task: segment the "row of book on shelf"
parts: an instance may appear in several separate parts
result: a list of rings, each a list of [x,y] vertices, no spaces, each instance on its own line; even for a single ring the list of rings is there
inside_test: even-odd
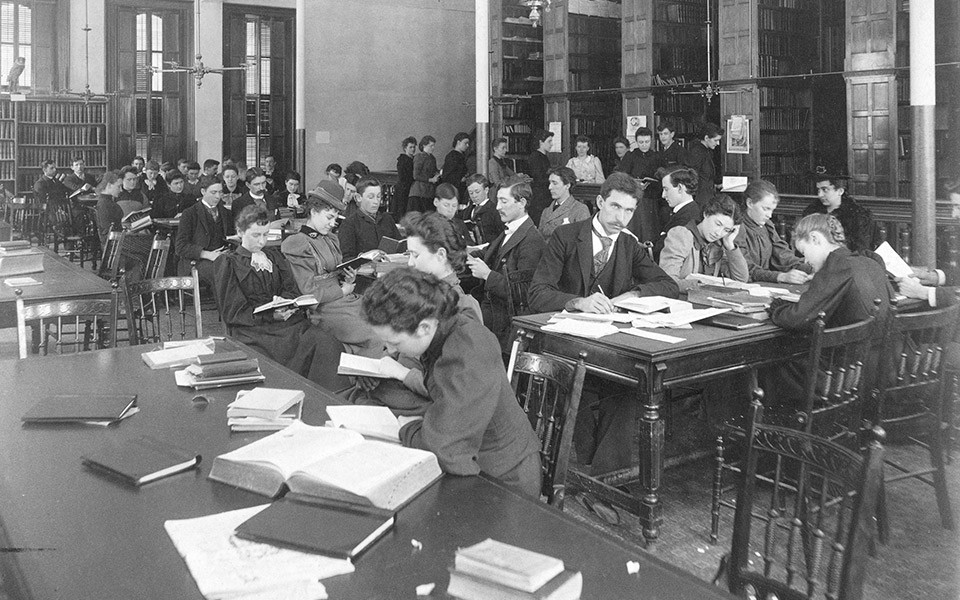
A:
[[[106,128],[102,125],[91,125],[69,126],[60,125],[53,127],[43,124],[25,124],[21,123],[18,134],[18,143],[23,144],[72,145],[102,145],[106,143]]]
[[[37,102],[14,103],[19,107],[18,119],[22,122],[81,124],[97,124],[106,122],[106,113],[107,107],[106,103],[75,103]],[[11,118],[11,112],[6,115],[0,113],[0,118]]]
[[[94,168],[105,168],[106,162],[106,150],[102,149],[54,147],[44,148],[27,148],[20,146],[19,151],[19,161],[22,165],[20,169],[26,168],[38,170],[40,161],[49,158],[59,165],[69,165],[77,156],[83,160],[87,169]]]

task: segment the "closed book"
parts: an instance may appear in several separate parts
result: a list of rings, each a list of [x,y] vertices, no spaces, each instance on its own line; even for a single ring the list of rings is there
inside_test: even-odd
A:
[[[117,478],[130,485],[138,486],[193,468],[201,462],[201,456],[195,452],[190,452],[168,443],[149,436],[143,436],[118,444],[109,444],[94,452],[85,454],[81,457],[84,464]]]
[[[527,592],[533,592],[564,570],[564,564],[562,560],[488,538],[482,542],[457,551],[455,557],[455,569],[460,572],[488,580],[508,587]]]
[[[735,330],[742,330],[764,325],[764,320],[758,320],[752,315],[747,315],[728,312],[711,318],[705,322],[710,325],[723,328]]]
[[[195,361],[198,356],[214,354],[215,340],[191,340],[185,344],[168,347],[162,349],[142,353],[141,357],[145,364],[154,370],[168,368],[185,366]]]
[[[8,252],[0,255],[0,277],[5,277],[44,271],[43,260],[44,255],[42,251],[35,249]]]
[[[183,387],[191,387],[196,390],[213,389],[260,382],[265,380],[265,377],[259,369],[242,374],[219,377],[211,377],[202,379],[195,376],[187,369],[174,372],[176,384]]]
[[[22,418],[25,423],[113,423],[119,421],[135,409],[137,395],[105,395],[81,394],[79,395],[55,395],[44,398],[30,409]]]
[[[435,455],[429,452],[382,442],[368,441],[359,433],[342,429],[310,426],[296,420],[289,427],[238,449],[215,458],[208,477],[213,480],[271,497],[282,495],[287,490],[303,496],[395,510],[409,501],[440,477],[441,471]]]
[[[193,359],[192,364],[203,366],[214,364],[244,360],[249,356],[243,351],[238,350],[236,351],[231,351],[215,352],[211,354],[200,355]]]
[[[462,600],[576,600],[580,598],[582,591],[582,574],[578,571],[564,570],[539,588],[530,592],[516,589],[477,576],[451,569],[447,594]]]
[[[227,417],[256,417],[264,419],[276,419],[290,408],[302,402],[305,396],[303,390],[293,390],[270,388],[257,388],[250,390],[242,390],[238,392],[235,400],[227,406]]]
[[[395,512],[372,508],[353,507],[335,504],[301,502],[284,498],[277,501],[238,527],[235,532],[238,537],[252,541],[353,560],[389,531],[395,523]]]
[[[259,371],[259,362],[257,358],[218,363],[199,365],[192,365],[188,366],[188,370],[199,380],[205,380],[213,378],[233,376],[251,373]]]

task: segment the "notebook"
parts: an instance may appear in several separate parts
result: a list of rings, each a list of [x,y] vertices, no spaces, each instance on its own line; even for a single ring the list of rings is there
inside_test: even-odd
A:
[[[112,424],[118,422],[135,411],[137,395],[109,395],[79,394],[77,395],[54,395],[46,397],[32,407],[21,419],[26,423],[69,423]]]
[[[201,462],[201,456],[197,453],[188,451],[168,443],[149,436],[142,436],[136,439],[128,440],[118,445],[114,443],[108,444],[93,452],[82,455],[81,459],[85,465],[114,477],[132,486],[139,486],[193,468]]]
[[[394,527],[395,514],[391,511],[367,507],[350,507],[337,504],[304,502],[287,499],[280,499],[239,526],[235,532],[238,537],[252,541],[317,553],[336,558],[355,559]]]

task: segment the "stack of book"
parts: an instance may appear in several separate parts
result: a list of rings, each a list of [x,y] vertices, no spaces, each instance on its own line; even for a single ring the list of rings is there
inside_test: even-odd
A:
[[[161,349],[142,353],[141,357],[145,364],[155,370],[186,366],[194,362],[197,357],[204,355],[213,355],[215,350],[215,340],[208,338],[206,339],[164,342]]]
[[[29,241],[9,241],[0,243],[0,277],[18,275],[43,271],[43,251],[31,247]]]
[[[562,560],[490,539],[456,551],[454,568],[450,570],[450,579],[447,592],[451,596],[465,600],[486,600],[492,598],[503,600],[575,600],[581,597],[582,585],[582,576],[580,572],[566,568]]]
[[[265,377],[260,370],[258,358],[248,358],[243,351],[236,351],[197,356],[185,369],[175,372],[175,378],[178,386],[189,387],[199,390],[217,388],[264,381]]]
[[[301,417],[304,392],[300,390],[293,390],[269,388],[256,388],[252,390],[241,390],[237,392],[236,399],[227,406],[228,425],[231,431],[277,431],[285,428]]]

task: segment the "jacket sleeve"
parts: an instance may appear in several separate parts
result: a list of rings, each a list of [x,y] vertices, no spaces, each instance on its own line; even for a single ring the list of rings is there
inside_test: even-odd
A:
[[[413,172],[413,180],[424,182],[429,182],[429,180],[434,174],[429,167],[429,163],[428,158],[419,153],[414,159]]]
[[[693,234],[684,226],[673,227],[668,231],[660,257],[659,264],[662,270],[680,285],[681,291],[689,288],[684,279],[687,274],[685,266],[693,244]]]
[[[554,231],[547,244],[528,291],[530,307],[535,312],[545,312],[561,310],[568,301],[579,297],[578,295],[561,291],[558,286],[562,276],[565,263],[565,258],[568,254],[567,242]],[[576,244],[575,239],[570,242]],[[572,250],[569,254],[573,254]]]
[[[253,313],[253,307],[248,301],[241,287],[232,263],[232,259],[227,255],[221,255],[214,263],[214,268],[216,287],[215,293],[219,310],[224,323],[230,327],[251,327],[264,322],[259,316],[255,317]]]
[[[632,152],[628,151],[623,157],[620,162],[614,171],[630,174],[632,170],[633,158]]]
[[[413,166],[412,161],[403,160],[402,157],[398,157],[397,164],[398,177],[401,182],[408,182],[413,179]]]
[[[734,246],[734,249],[729,251],[723,248],[723,255],[722,264],[729,277],[737,281],[746,282],[749,280],[749,271],[746,260],[741,250],[738,246]]]
[[[542,236],[536,231],[530,229],[525,237],[510,253],[516,253],[515,267],[511,269],[516,271],[533,270],[537,269],[544,251],[544,242]],[[509,295],[509,289],[505,273],[501,272],[497,264],[487,265],[492,269],[484,284],[484,290],[506,301]],[[496,257],[494,255],[491,262],[495,262]],[[508,263],[513,261],[511,256]]]
[[[594,172],[594,178],[597,183],[601,183],[605,180],[605,176],[600,159],[596,156],[592,156],[592,165]]]
[[[810,282],[809,288],[801,295],[799,301],[795,303],[787,302],[778,298],[773,301],[770,308],[771,320],[774,324],[787,329],[798,330],[808,329],[820,312],[825,312],[828,316],[832,314],[845,295],[846,289],[853,283],[853,277],[845,271],[837,273],[833,272],[819,271]]]
[[[181,259],[190,260],[199,260],[203,247],[194,241],[194,235],[197,225],[197,214],[195,210],[187,209],[181,216],[175,243],[175,249],[176,253]]]
[[[475,475],[479,473],[478,458],[484,434],[495,412],[499,400],[496,394],[497,386],[489,385],[489,368],[493,368],[491,361],[485,360],[481,349],[462,332],[452,332],[445,342],[441,355],[434,364],[427,382],[428,397],[432,401],[422,419],[406,425],[400,432],[403,445],[425,449],[435,453],[444,472],[460,475]]]
[[[313,294],[322,305],[343,297],[337,274],[322,272],[318,257],[312,251],[309,240],[302,234],[289,237],[282,242],[281,249],[289,264],[293,275],[300,290],[304,294]]]
[[[264,250],[270,259],[279,270],[281,279],[281,290],[277,295],[286,298],[296,298],[302,293],[292,272],[290,264],[279,248],[269,248]]]

